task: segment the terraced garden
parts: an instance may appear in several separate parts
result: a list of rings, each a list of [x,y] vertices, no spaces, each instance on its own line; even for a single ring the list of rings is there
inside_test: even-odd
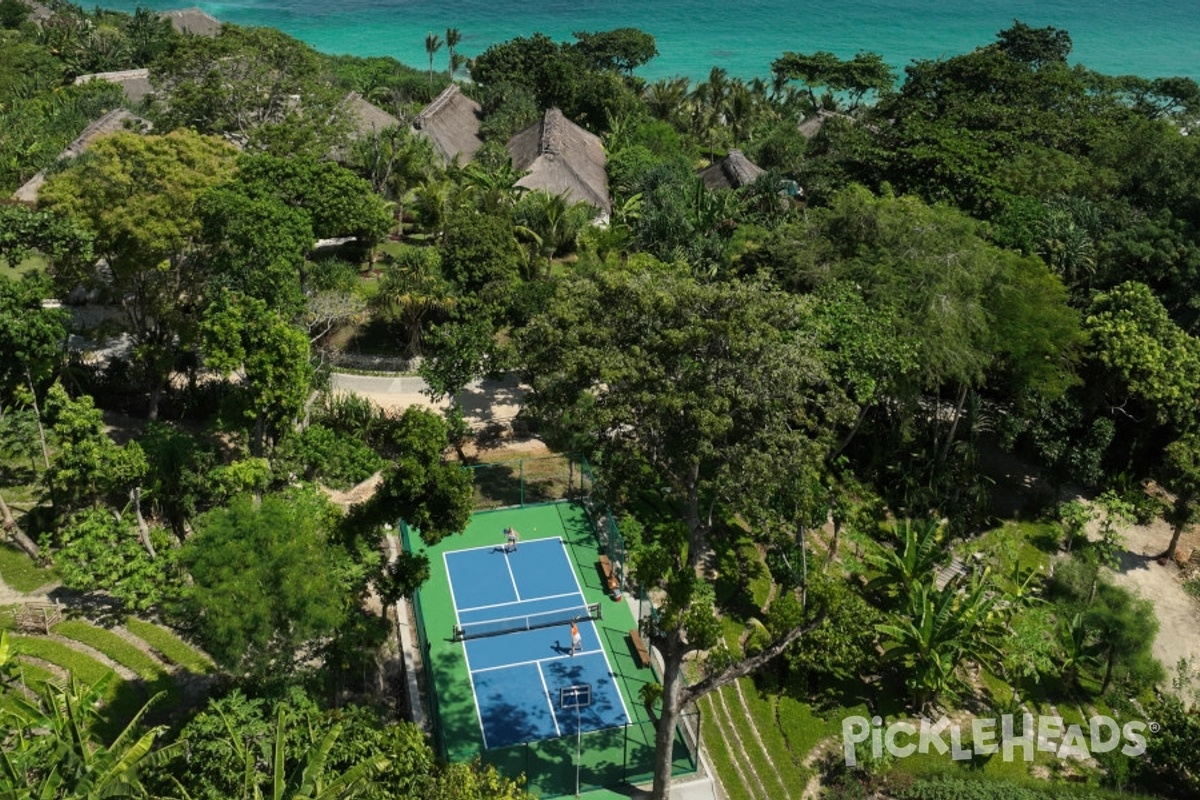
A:
[[[214,670],[212,662],[201,652],[162,626],[144,620],[129,618],[124,626],[104,628],[81,619],[68,619],[54,625],[48,635],[11,631],[10,639],[27,684],[43,681],[61,682],[72,676],[83,683],[92,684],[108,679],[104,696],[103,727],[112,733],[118,732],[148,699],[165,691],[150,719],[165,717],[186,700],[184,686],[196,676],[207,675]],[[0,627],[14,627],[10,613],[0,615]]]

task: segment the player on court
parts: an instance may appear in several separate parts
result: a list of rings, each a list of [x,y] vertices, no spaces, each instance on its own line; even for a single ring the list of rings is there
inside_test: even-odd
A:
[[[571,657],[575,654],[576,650],[582,652],[582,637],[575,621],[571,621]]]
[[[519,536],[513,527],[507,527],[504,532],[506,539],[506,552],[515,552],[517,549],[517,544]]]

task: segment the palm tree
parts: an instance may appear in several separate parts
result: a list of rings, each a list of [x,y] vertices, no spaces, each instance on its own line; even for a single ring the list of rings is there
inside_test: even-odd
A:
[[[644,99],[651,112],[656,118],[667,122],[678,128],[683,127],[680,123],[682,113],[686,106],[689,95],[690,84],[687,78],[679,77],[668,79],[661,79],[648,85],[644,92]]]
[[[455,71],[462,62],[458,59],[463,58],[456,54],[456,48],[461,40],[461,32],[456,28],[447,28],[445,32],[445,43],[448,51],[449,59],[449,77],[453,82]]]
[[[474,196],[481,211],[489,214],[503,208],[513,208],[526,189],[515,184],[527,173],[516,170],[510,158],[503,162],[489,168],[483,166],[478,162],[472,162],[465,167],[461,174],[464,185]]]
[[[433,66],[434,56],[437,51],[441,49],[443,43],[440,37],[430,31],[425,38],[425,49],[428,55],[429,61],[429,79],[431,90],[433,86],[433,77],[434,73]]]
[[[397,323],[404,329],[406,338],[406,354],[410,356],[420,355],[424,324],[430,318],[436,318],[451,310],[456,301],[449,283],[442,274],[433,248],[421,248],[422,256],[407,259],[405,264],[392,267],[384,275],[377,294],[372,298],[371,305],[383,320]]]
[[[569,204],[565,195],[551,193],[541,190],[536,190],[522,200],[521,209],[528,209],[526,224],[536,235],[540,251],[545,267],[545,277],[550,278],[552,259],[557,251],[577,237],[581,226],[579,222],[583,219],[582,203]]]

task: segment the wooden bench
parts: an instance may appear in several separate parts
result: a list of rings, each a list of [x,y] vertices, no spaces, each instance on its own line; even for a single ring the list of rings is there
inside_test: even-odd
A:
[[[608,591],[615,591],[618,587],[619,583],[614,571],[611,561],[606,555],[600,555],[599,560],[600,568],[603,576],[604,584]]]
[[[630,630],[629,635],[635,650],[635,652],[640,662],[642,667],[649,667],[651,663],[651,657],[648,649],[637,628]]]

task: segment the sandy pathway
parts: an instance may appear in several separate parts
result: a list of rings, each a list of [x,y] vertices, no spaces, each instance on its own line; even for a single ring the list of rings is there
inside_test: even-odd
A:
[[[1122,530],[1127,552],[1122,554],[1120,566],[1114,575],[1114,580],[1118,585],[1134,591],[1153,602],[1160,627],[1153,649],[1154,654],[1160,661],[1170,677],[1174,676],[1175,668],[1181,658],[1187,658],[1193,666],[1200,667],[1200,603],[1183,589],[1180,567],[1172,563],[1161,565],[1152,557],[1164,550],[1170,538],[1170,526],[1162,520],[1157,520],[1146,526],[1135,525]]]

